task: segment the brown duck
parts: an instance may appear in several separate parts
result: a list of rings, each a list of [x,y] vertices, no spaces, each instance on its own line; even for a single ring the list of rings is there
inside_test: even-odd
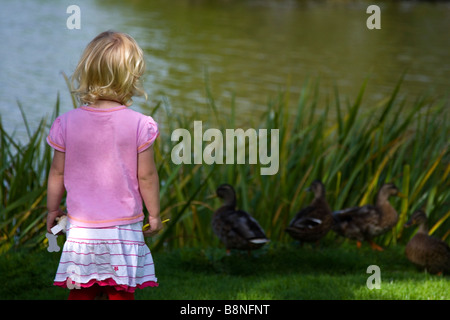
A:
[[[229,254],[231,249],[244,250],[248,251],[260,248],[269,241],[264,231],[257,221],[248,213],[242,210],[236,209],[236,196],[234,188],[228,184],[222,184],[216,190],[217,196],[223,199],[223,204],[220,208],[216,210],[212,218],[212,227],[213,231],[225,246],[228,254]]]
[[[396,225],[398,219],[398,215],[396,211],[389,202],[389,198],[392,196],[405,197],[394,184],[389,183],[381,186],[377,194],[375,205],[367,205],[360,207],[354,207],[333,212],[334,223],[332,229],[338,234],[344,237],[356,240],[359,249],[362,241],[368,241],[373,249],[381,251],[384,250],[371,239],[386,232]]]
[[[435,274],[450,273],[450,248],[445,242],[441,240],[428,235],[427,218],[426,214],[421,209],[413,213],[409,221],[405,225],[405,227],[409,227],[413,225],[419,225],[418,231],[410,240],[407,244],[405,250],[406,257],[413,263],[425,269],[429,272]]]
[[[312,182],[311,186],[306,190],[314,192],[314,198],[310,204],[298,212],[290,222],[288,226],[285,230],[291,237],[302,242],[317,242],[327,234],[331,227],[333,222],[333,218],[331,210],[326,199],[326,191],[322,182],[318,180]]]

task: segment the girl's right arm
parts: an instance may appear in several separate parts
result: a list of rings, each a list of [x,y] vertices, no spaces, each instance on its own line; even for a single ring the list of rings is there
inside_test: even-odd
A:
[[[64,215],[63,211],[60,208],[61,201],[65,191],[64,184],[64,175],[65,157],[65,153],[55,150],[53,159],[49,173],[48,181],[47,194],[47,207],[48,211],[47,220],[47,231],[51,234],[51,228],[56,224],[55,221],[56,217]]]

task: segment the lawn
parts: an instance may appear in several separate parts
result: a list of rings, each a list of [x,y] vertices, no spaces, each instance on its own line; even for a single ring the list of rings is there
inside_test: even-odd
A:
[[[359,249],[348,243],[338,244],[334,243],[324,244],[318,248],[308,245],[301,246],[295,243],[282,244],[272,243],[270,245],[255,252],[250,257],[246,253],[234,252],[228,257],[222,248],[187,248],[156,252],[154,257],[158,279],[160,284],[158,288],[149,288],[136,291],[136,299],[143,300],[312,300],[320,299],[335,300],[360,300],[377,299],[400,300],[450,300],[450,277],[431,275],[415,268],[404,256],[404,247],[400,245],[392,246],[381,252],[374,252],[368,246]],[[0,299],[67,299],[67,290],[51,286],[60,253],[48,253],[45,249],[30,253],[24,252],[10,252],[0,256]],[[381,279],[380,289],[369,289],[366,284],[372,273],[366,273],[369,265],[379,266]]]

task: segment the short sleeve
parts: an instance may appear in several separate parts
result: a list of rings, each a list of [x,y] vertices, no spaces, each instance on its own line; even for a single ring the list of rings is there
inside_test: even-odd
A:
[[[139,131],[138,136],[138,144],[137,142],[138,148],[138,153],[142,152],[150,147],[154,142],[159,135],[159,132],[158,125],[151,116],[146,116]]]
[[[58,151],[65,152],[65,143],[64,134],[62,126],[60,117],[57,117],[51,127],[49,134],[46,139],[47,143],[53,148]]]

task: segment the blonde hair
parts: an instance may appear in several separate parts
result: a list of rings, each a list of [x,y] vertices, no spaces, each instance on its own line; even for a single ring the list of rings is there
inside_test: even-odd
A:
[[[111,31],[107,31],[98,35],[89,43],[84,51],[72,77],[72,84],[73,92],[82,104],[91,104],[101,99],[116,101],[127,106],[132,104],[132,97],[144,95],[147,100],[147,95],[144,90],[141,83],[140,78],[143,74],[145,69],[145,62],[142,49],[138,45],[132,37],[124,33]],[[76,81],[78,86],[73,85]]]

